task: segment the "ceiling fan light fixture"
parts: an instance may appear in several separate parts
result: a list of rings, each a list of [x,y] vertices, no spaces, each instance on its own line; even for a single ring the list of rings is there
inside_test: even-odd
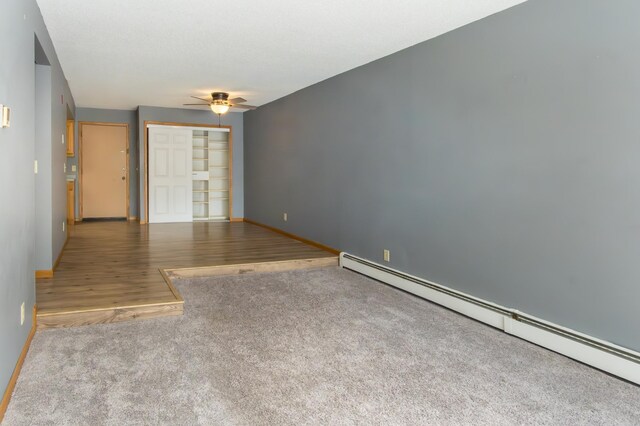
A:
[[[213,113],[218,114],[218,115],[227,113],[230,107],[228,104],[214,101],[214,102],[210,104],[210,107]]]

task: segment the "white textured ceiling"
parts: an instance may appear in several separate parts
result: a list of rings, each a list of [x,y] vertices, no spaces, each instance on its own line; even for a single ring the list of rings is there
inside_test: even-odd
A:
[[[178,107],[190,101],[189,95],[206,95],[213,90],[222,90],[247,99],[250,104],[261,105],[327,78],[431,38],[524,1],[522,0],[189,0],[37,0],[77,105],[84,107],[132,109],[139,105]]]

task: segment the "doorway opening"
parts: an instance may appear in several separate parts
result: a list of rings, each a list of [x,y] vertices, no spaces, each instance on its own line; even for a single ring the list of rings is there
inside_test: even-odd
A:
[[[34,33],[34,61],[35,65],[34,78],[34,144],[35,224],[36,243],[35,248],[35,271],[52,271],[54,262],[53,241],[54,228],[53,207],[53,185],[52,162],[53,149],[52,142],[52,80],[50,63],[38,39]]]

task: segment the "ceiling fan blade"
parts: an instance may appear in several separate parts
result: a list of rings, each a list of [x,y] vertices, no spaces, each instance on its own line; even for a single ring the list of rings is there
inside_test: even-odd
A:
[[[194,96],[189,96],[195,99],[198,99],[204,101],[208,103],[212,101],[209,99],[202,98]]]
[[[189,106],[196,106],[194,105],[201,106],[209,106],[208,102],[207,104],[198,103],[198,104],[193,103],[195,104],[184,104],[182,105]]]
[[[229,102],[232,104],[238,104],[246,102],[247,100],[241,97],[237,97],[237,98],[230,99]]]
[[[232,104],[231,107],[245,109],[253,110],[257,108],[256,106],[241,104]]]

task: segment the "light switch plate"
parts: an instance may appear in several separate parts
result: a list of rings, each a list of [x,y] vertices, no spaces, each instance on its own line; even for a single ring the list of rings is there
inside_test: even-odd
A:
[[[0,128],[6,128],[10,127],[10,112],[11,112],[10,108],[4,105],[0,104]]]
[[[77,168],[75,164],[74,163],[71,167],[72,172],[76,172],[77,170]]]

